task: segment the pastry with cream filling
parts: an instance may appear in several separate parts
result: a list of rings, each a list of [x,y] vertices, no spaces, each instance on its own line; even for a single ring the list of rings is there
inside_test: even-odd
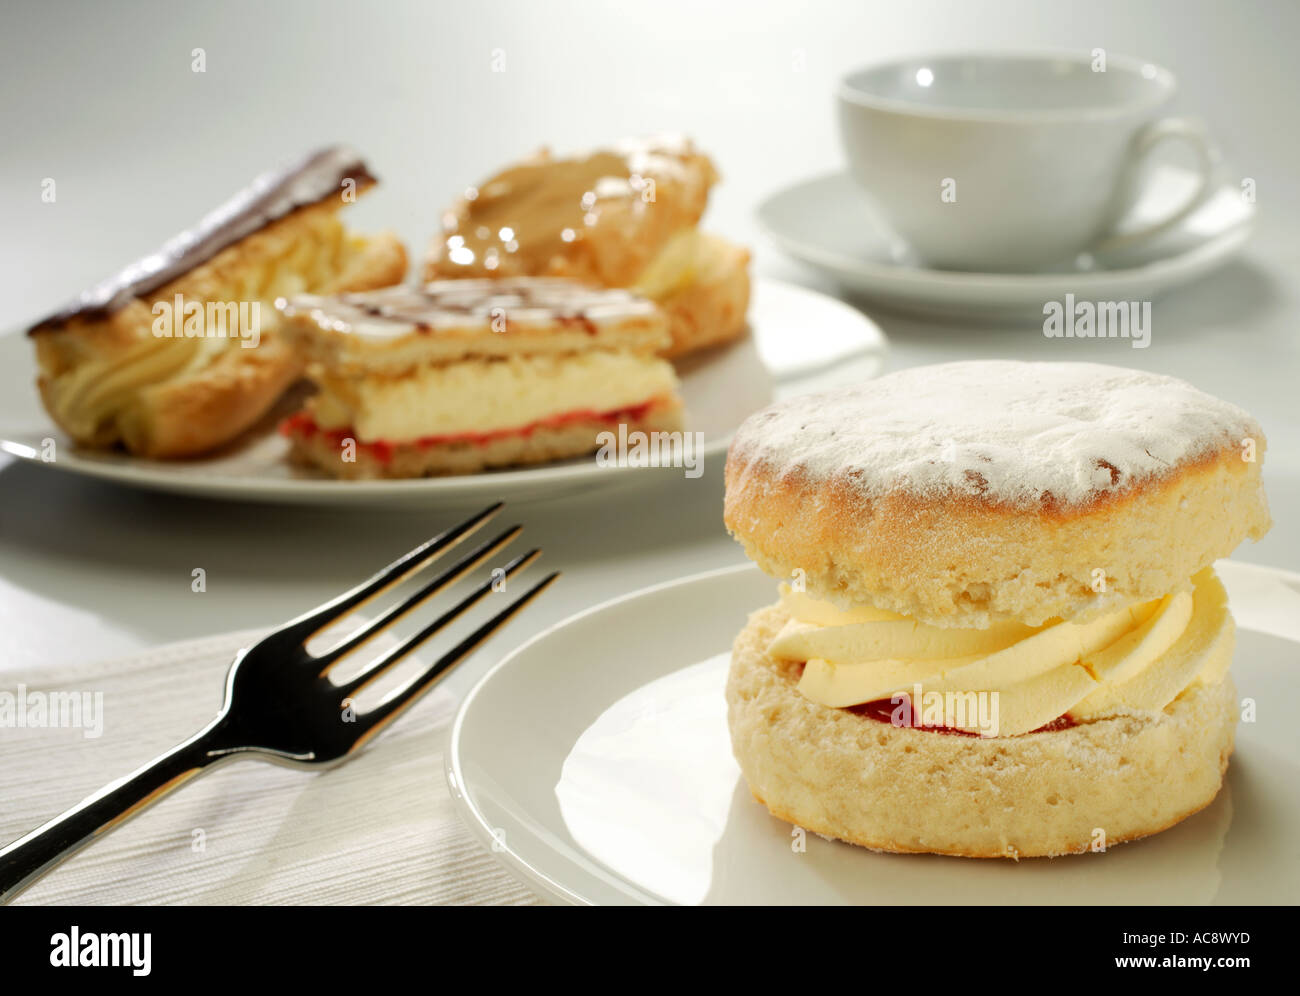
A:
[[[158,458],[192,457],[228,442],[263,417],[302,370],[301,360],[276,333],[274,301],[284,294],[372,289],[403,280],[407,264],[405,249],[393,235],[359,236],[345,229],[337,210],[377,182],[355,151],[336,146],[320,150],[283,171],[265,174],[152,254],[129,265],[28,330],[38,353],[40,396],[53,419],[81,445],[98,448],[124,447],[136,455]]]
[[[1235,627],[1212,563],[1271,526],[1260,475],[1265,442],[1260,426],[1244,411],[1170,377],[1087,363],[970,362],[915,368],[853,387],[781,402],[748,418],[731,445],[726,468],[725,520],[729,529],[763,570],[783,583],[776,604],[756,611],[736,641],[726,695],[734,751],[754,795],[776,816],[805,828],[877,850],[1012,858],[1093,851],[1161,831],[1208,805],[1217,795],[1232,751],[1237,702],[1230,674]]]
[[[470,473],[496,467],[544,462],[591,453],[600,448],[602,432],[679,432],[681,407],[674,368],[657,354],[667,342],[664,316],[652,303],[623,290],[595,288],[562,278],[515,277],[435,281],[425,285],[330,297],[301,295],[280,302],[286,333],[310,359],[309,376],[319,389],[304,411],[288,419],[282,428],[292,441],[292,459],[340,478],[399,478]]]
[[[631,140],[583,154],[557,158],[545,150],[472,188],[443,216],[442,233],[433,240],[425,265],[425,278],[562,276],[601,286],[626,288],[657,303],[668,315],[670,340],[662,352],[672,357],[736,338],[743,333],[749,296],[748,251],[697,228],[717,173],[709,159],[686,140],[672,136],[648,140]]]

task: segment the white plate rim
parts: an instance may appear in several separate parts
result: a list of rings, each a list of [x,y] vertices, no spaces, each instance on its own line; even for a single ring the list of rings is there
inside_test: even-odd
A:
[[[444,753],[444,772],[448,788],[464,822],[498,859],[547,896],[572,905],[594,905],[590,900],[566,888],[507,848],[496,849],[491,846],[495,839],[486,819],[463,786],[460,739],[470,706],[495,675],[533,647],[566,627],[623,604],[679,586],[758,569],[753,563],[742,563],[675,578],[626,593],[596,604],[558,621],[534,635],[504,656],[479,679],[462,700],[450,729],[448,746]]]
[[[34,457],[29,446],[0,438],[0,451],[25,461],[68,473],[81,475],[149,490],[209,497],[237,495],[243,500],[253,501],[295,497],[305,488],[311,488],[316,497],[355,495],[359,497],[391,498],[404,492],[436,498],[483,491],[487,482],[507,488],[518,485],[537,484],[556,488],[588,476],[592,469],[585,463],[560,464],[529,469],[498,471],[489,475],[471,474],[404,480],[343,480],[245,477],[215,478],[175,476],[163,484],[150,468],[124,463],[113,463],[88,460],[72,463],[46,463]],[[707,460],[725,452],[735,430],[706,442],[699,452]],[[640,468],[614,467],[614,472],[625,472]],[[539,480],[538,473],[547,473],[547,477]]]
[[[513,851],[509,845],[493,847],[497,841],[487,820],[465,788],[461,744],[461,732],[473,702],[500,671],[560,630],[623,604],[676,587],[760,570],[755,563],[747,562],[687,575],[642,588],[604,601],[556,622],[513,649],[481,676],[461,702],[449,731],[444,757],[444,775],[449,793],[464,824],[495,858],[544,898],[570,905],[597,905],[593,900],[567,887]],[[1231,561],[1233,569],[1277,579],[1300,585],[1300,571],[1243,561]],[[651,904],[664,905],[663,899],[646,895],[643,890],[624,880],[619,885],[629,900],[638,892]]]

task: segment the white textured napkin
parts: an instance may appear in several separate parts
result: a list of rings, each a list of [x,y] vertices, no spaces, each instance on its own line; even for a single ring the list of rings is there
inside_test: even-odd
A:
[[[436,688],[356,758],[332,770],[314,773],[250,761],[226,765],[183,787],[60,866],[20,896],[18,902],[66,904],[207,904],[528,903],[536,901],[460,823],[443,777],[443,754],[456,703],[448,692]],[[16,695],[18,682],[32,691],[102,692],[104,725],[101,736],[89,740],[81,729],[23,729],[0,724],[0,843],[8,842],[197,731],[220,706],[224,675],[236,649],[254,642],[259,633],[236,633],[173,645],[112,663],[42,672],[7,680],[0,691]]]

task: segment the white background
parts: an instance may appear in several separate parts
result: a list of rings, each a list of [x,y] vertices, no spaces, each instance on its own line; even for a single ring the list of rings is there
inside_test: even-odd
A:
[[[877,58],[932,50],[1101,47],[1165,64],[1181,79],[1177,110],[1204,116],[1236,171],[1257,181],[1259,228],[1244,258],[1219,273],[1155,303],[1153,346],[1140,352],[1122,341],[1047,341],[1035,330],[982,331],[917,323],[871,312],[893,341],[892,367],[978,356],[1100,360],[1174,373],[1252,410],[1271,439],[1265,472],[1278,524],[1268,539],[1240,550],[1240,558],[1300,569],[1300,320],[1297,186],[1300,7],[1290,3],[909,3],[703,2],[607,3],[9,3],[0,12],[0,137],[0,328],[20,327],[188,224],[258,172],[320,144],[345,140],[361,150],[384,182],[350,213],[355,227],[394,227],[418,257],[444,206],[461,188],[543,143],[564,151],[639,132],[684,131],[713,154],[724,176],[707,217],[709,227],[755,247],[758,272],[831,289],[763,244],[752,219],[756,202],[783,185],[840,165],[831,92],[841,74]],[[445,523],[444,514],[279,508],[214,503],[139,493],[11,464],[0,468],[0,670],[111,656],[168,641],[279,621],[335,593]],[[721,481],[716,471],[697,481],[661,477],[639,495],[575,499],[512,509],[565,579],[519,621],[507,643],[614,593],[742,559],[721,526]],[[190,571],[200,565],[209,574],[206,594],[190,592]],[[504,646],[468,664],[457,685],[483,670]],[[206,74],[190,71],[195,47],[206,49]],[[41,203],[41,181],[57,182],[57,202]],[[504,52],[505,72],[491,72],[494,50]]]

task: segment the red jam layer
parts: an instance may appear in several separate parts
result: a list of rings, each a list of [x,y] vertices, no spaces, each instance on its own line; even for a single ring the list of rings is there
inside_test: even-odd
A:
[[[903,707],[903,703],[885,699],[850,707],[846,711],[866,718],[893,725],[893,712]],[[955,728],[940,725],[934,726],[914,722],[905,728],[909,728],[946,735],[972,737],[978,738],[979,734]],[[1050,732],[1067,729],[1077,725],[1068,715],[1064,715],[1030,732],[1035,733]],[[910,696],[903,695],[899,698],[907,698],[910,706]],[[919,718],[913,711],[912,717],[915,721]]]
[[[438,445],[461,443],[482,446],[503,438],[526,437],[541,429],[556,428],[583,421],[598,421],[614,424],[641,420],[659,403],[657,398],[636,406],[604,412],[587,409],[580,409],[536,421],[522,427],[481,433],[471,432],[425,436],[415,440],[394,443],[382,440],[356,443],[358,452],[363,452],[382,463],[390,462],[397,447],[427,448]],[[351,429],[324,430],[319,427],[310,413],[303,411],[290,416],[281,423],[279,430],[284,436],[310,438],[319,434],[332,444],[341,444],[344,439],[356,437]]]

